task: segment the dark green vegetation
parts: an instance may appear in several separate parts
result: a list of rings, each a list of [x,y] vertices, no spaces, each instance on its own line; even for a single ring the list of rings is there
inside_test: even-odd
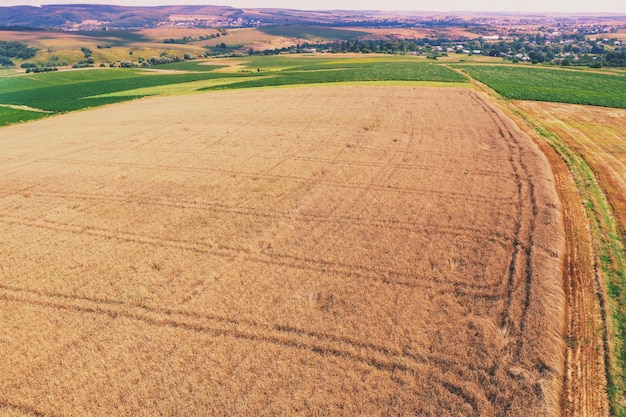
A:
[[[10,124],[23,122],[40,118],[42,114],[38,112],[30,111],[26,110],[16,109],[5,107],[0,106],[0,126],[2,126]]]
[[[350,40],[369,34],[365,32],[353,30],[338,29],[329,27],[307,26],[299,26],[264,26],[259,28],[260,31],[270,35],[279,36],[309,40],[319,39],[326,40]]]
[[[55,113],[59,113],[124,101],[150,95],[159,94],[158,90],[144,90],[151,87],[181,85],[188,83],[206,81],[205,85],[197,84],[192,89],[196,91],[326,83],[403,81],[422,82],[468,82],[466,78],[447,67],[436,63],[394,56],[382,57],[344,58],[328,55],[324,57],[272,56],[255,56],[244,58],[246,64],[240,70],[227,72],[217,71],[223,65],[203,65],[211,61],[183,61],[150,67],[165,70],[185,71],[185,73],[164,72],[158,74],[137,69],[108,69],[37,74],[0,78],[0,104],[23,105]],[[507,98],[574,103],[626,108],[626,77],[610,74],[520,66],[456,64],[459,68]],[[3,114],[0,125],[28,119],[9,117]],[[43,117],[47,113],[37,113],[30,118]],[[189,92],[189,87],[182,87],[180,92]]]
[[[620,108],[626,108],[626,76],[604,73],[598,73],[586,70],[563,70],[555,68],[541,68],[525,66],[491,65],[459,65],[458,67],[474,78],[490,87],[503,96],[510,99],[556,102],[602,106]]]
[[[221,86],[210,87],[210,89],[241,88],[338,82],[398,81],[467,82],[464,77],[442,66],[412,61],[373,59],[368,60],[364,59],[355,60],[345,59],[287,59],[278,61],[274,59],[265,57],[256,57],[250,60],[249,66],[258,74],[268,74],[270,77]],[[282,69],[273,68],[276,64],[283,65]]]
[[[52,73],[17,77],[9,77],[0,79],[0,104],[24,105],[52,112],[59,113],[118,102],[140,97],[132,94],[124,97],[111,97],[89,98],[98,95],[160,85],[174,84],[202,80],[208,76],[204,73],[154,75],[136,70],[123,70],[96,70]]]
[[[151,67],[166,70],[182,70],[186,73],[148,72],[137,69],[97,69],[85,71],[71,71],[0,78],[0,104],[23,105],[55,113],[60,113],[125,101],[150,95],[159,94],[158,89],[150,90],[151,87],[168,86],[180,86],[181,92],[189,92],[188,83],[206,81],[206,85],[198,85],[194,90],[261,87],[321,83],[375,81],[408,81],[467,82],[465,78],[447,67],[411,60],[374,58],[366,59],[285,58],[281,57],[254,57],[247,60],[247,67],[236,72],[215,72],[220,66],[203,65],[198,61],[179,62]],[[213,80],[218,81],[223,80],[233,82],[227,85],[210,85]],[[17,120],[1,117],[0,124],[4,125]],[[35,113],[32,118],[43,117],[47,113]]]
[[[11,60],[11,58],[26,59],[33,57],[36,53],[36,49],[28,47],[28,45],[16,41],[10,42],[0,40],[0,65],[5,66],[13,66],[14,64]]]
[[[357,39],[309,42],[299,44],[280,48],[268,49],[261,51],[256,51],[253,53],[267,55],[283,53],[298,53],[309,52],[314,48],[318,51],[324,51],[332,53],[344,53],[348,52],[353,53],[372,54],[417,55],[425,55],[433,57],[438,56],[447,56],[447,53],[442,52],[443,48],[436,47],[446,46],[446,41],[441,41],[437,39],[421,38],[423,39],[372,40],[361,40]],[[448,46],[446,48],[451,46],[451,42],[447,42]]]

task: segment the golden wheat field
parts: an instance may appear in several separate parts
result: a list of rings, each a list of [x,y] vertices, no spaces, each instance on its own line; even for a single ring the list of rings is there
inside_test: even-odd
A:
[[[201,95],[147,99],[0,129],[0,415],[61,416],[247,415],[252,416],[302,415],[539,416],[558,415],[562,364],[564,315],[560,263],[564,243],[560,209],[548,163],[530,139],[474,90],[400,86],[338,86],[221,92]]]

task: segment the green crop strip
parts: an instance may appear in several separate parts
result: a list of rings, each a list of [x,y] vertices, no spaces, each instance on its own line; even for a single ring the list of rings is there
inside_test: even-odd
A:
[[[340,60],[343,65],[338,68],[336,63],[332,63],[313,65],[307,62],[303,65],[282,70],[267,72],[277,76],[221,86],[211,87],[210,89],[247,88],[290,85],[330,83],[362,82],[399,81],[421,81],[444,82],[467,83],[467,79],[444,66],[434,64],[407,62],[388,62],[355,64],[347,60]],[[261,72],[266,70],[259,68]]]
[[[9,108],[0,106],[0,126],[17,123],[24,122],[37,119],[42,117],[42,114],[39,112],[17,109]]]
[[[211,61],[186,61],[149,67],[163,71],[159,73],[137,69],[97,69],[85,71],[69,71],[4,77],[0,78],[0,105],[26,106],[52,113],[61,113],[126,101],[147,96],[165,94],[187,94],[210,90],[352,82],[393,82],[398,81],[452,83],[467,83],[467,79],[450,69],[440,65],[392,57],[363,58],[341,58],[269,57],[235,58],[234,63],[244,62],[231,71],[216,71],[224,65],[211,65]],[[33,112],[29,115],[6,112],[0,115],[0,125],[42,117],[47,114]]]
[[[461,65],[457,64],[453,66],[461,69],[477,80],[487,85],[504,97],[511,99],[568,103],[621,108],[626,108],[626,77],[620,75],[579,70],[566,70],[555,68],[541,68],[525,66],[497,65]]]

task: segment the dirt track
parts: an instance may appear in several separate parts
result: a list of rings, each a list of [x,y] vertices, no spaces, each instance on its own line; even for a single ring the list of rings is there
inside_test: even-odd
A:
[[[469,416],[558,414],[564,309],[560,265],[564,242],[561,212],[548,163],[530,139],[472,90],[395,87],[325,87],[234,92],[141,101],[0,129],[0,183],[0,364],[0,414],[81,415],[227,414],[252,415],[372,415],[401,414]]]
[[[555,183],[563,208],[566,242],[563,279],[567,300],[567,318],[565,336],[567,343],[562,405],[563,417],[591,416],[606,417],[610,415],[609,401],[606,390],[607,382],[606,378],[607,370],[604,319],[602,309],[602,303],[605,297],[600,277],[596,268],[595,254],[586,213],[577,187],[563,159],[541,138],[537,137],[536,141],[548,159],[555,175]],[[572,110],[611,113],[609,109],[596,109],[585,106],[575,106],[550,103],[516,102],[515,105],[535,120],[540,119],[542,124],[548,126],[572,147],[580,152],[581,148],[562,127],[569,126],[567,130],[572,131],[584,118],[571,119],[567,117]],[[549,113],[544,109],[551,109],[558,113]],[[596,155],[584,152],[595,160]],[[560,112],[563,107],[569,111]],[[607,167],[606,172],[613,171]]]

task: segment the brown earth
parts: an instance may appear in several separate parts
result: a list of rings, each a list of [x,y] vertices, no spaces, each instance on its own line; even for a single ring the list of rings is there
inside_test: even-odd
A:
[[[558,415],[563,363],[564,298],[560,270],[564,246],[561,210],[548,163],[534,143],[473,90],[402,87],[322,87],[229,92],[143,100],[0,129],[0,393],[0,414],[7,415],[437,415],[444,416]]]

